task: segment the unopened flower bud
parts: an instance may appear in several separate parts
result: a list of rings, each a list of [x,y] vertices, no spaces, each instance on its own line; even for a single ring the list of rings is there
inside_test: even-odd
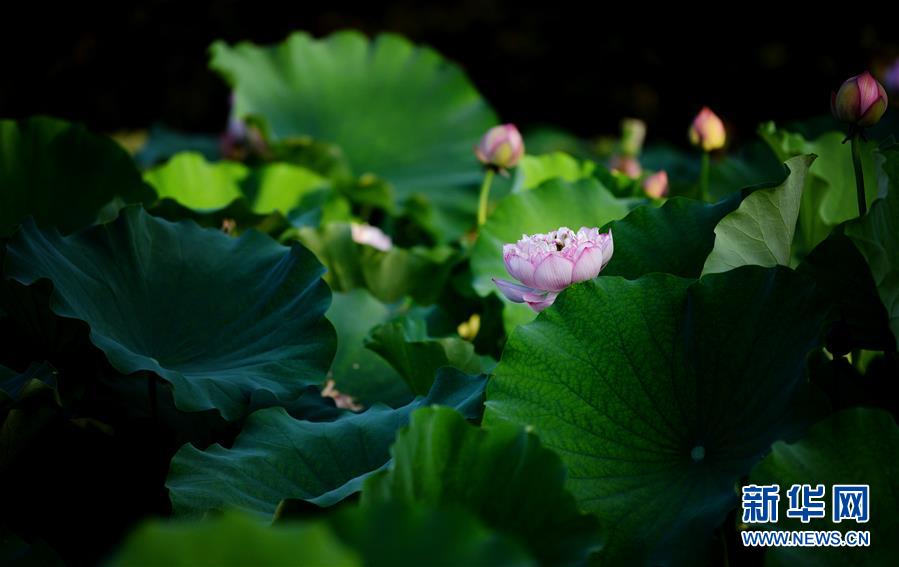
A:
[[[615,155],[610,158],[609,164],[609,168],[613,171],[621,173],[630,178],[635,179],[639,178],[642,173],[642,167],[637,158],[623,155]]]
[[[888,100],[884,87],[867,71],[845,81],[836,93],[832,93],[831,100],[831,109],[834,117],[840,121],[862,127],[869,127],[875,125],[886,111]]]
[[[726,132],[723,123],[719,117],[707,107],[703,107],[693,121],[689,130],[689,139],[692,144],[700,147],[707,152],[722,148],[725,144],[726,138]]]
[[[366,224],[351,223],[351,236],[354,242],[358,244],[366,245],[385,252],[389,251],[393,246],[392,239],[380,229],[377,227]]]
[[[669,189],[669,185],[667,173],[663,170],[647,177],[643,182],[643,188],[646,195],[651,198],[655,199],[659,199],[667,196]]]
[[[646,134],[646,125],[642,120],[630,118],[622,119],[621,125],[622,135],[620,143],[620,151],[624,156],[635,157],[639,155],[642,149]]]
[[[511,123],[490,128],[475,148],[476,155],[480,161],[486,165],[500,169],[508,169],[517,165],[525,151],[522,137],[517,128]]]

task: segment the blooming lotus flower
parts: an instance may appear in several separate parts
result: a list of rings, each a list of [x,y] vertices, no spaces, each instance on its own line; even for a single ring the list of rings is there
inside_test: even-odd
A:
[[[596,277],[613,255],[613,241],[611,232],[601,234],[598,228],[582,228],[576,233],[565,226],[545,234],[525,235],[516,243],[503,245],[503,255],[506,269],[519,283],[493,278],[494,282],[506,298],[515,303],[526,303],[538,313],[552,304],[560,292],[570,285]]]
[[[356,402],[354,398],[346,394],[341,393],[336,387],[336,382],[332,379],[328,379],[325,386],[321,392],[321,396],[324,397],[333,399],[337,408],[350,410],[355,412],[359,412],[365,408]]]
[[[694,119],[688,133],[690,141],[693,145],[700,147],[707,152],[722,148],[725,144],[726,138],[726,132],[723,123],[719,117],[707,107],[703,107],[699,113]]]
[[[642,184],[644,191],[647,196],[655,199],[659,199],[668,195],[669,185],[667,173],[663,170],[656,173],[646,178]]]
[[[883,86],[867,71],[860,75],[852,77],[844,82],[836,93],[832,93],[831,100],[831,108],[833,116],[838,120],[861,127],[869,127],[875,125],[880,119],[886,110],[888,102],[887,94]]]
[[[367,245],[385,252],[390,250],[393,246],[392,239],[379,228],[367,224],[351,223],[351,234],[353,241],[359,244]]]
[[[524,154],[524,143],[521,135],[516,127],[512,124],[506,124],[491,128],[482,138],[475,148],[475,154],[481,162],[488,166],[502,170],[514,167]]]

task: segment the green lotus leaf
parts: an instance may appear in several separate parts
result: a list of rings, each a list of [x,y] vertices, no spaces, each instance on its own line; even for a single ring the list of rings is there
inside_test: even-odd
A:
[[[405,316],[382,324],[374,328],[365,341],[365,346],[379,355],[395,369],[413,392],[419,395],[425,395],[432,386],[437,368],[445,366],[452,366],[468,374],[476,374],[482,371],[481,362],[474,349],[473,344],[458,337],[433,338],[428,336],[426,321],[419,317]]]
[[[413,414],[409,426],[400,430],[391,452],[393,461],[389,468],[369,478],[363,487],[362,506],[391,502],[426,505],[441,508],[460,508],[470,511],[489,527],[512,536],[544,564],[552,565],[584,563],[591,552],[599,548],[598,525],[595,518],[579,512],[572,496],[564,488],[565,470],[557,455],[541,446],[537,436],[513,425],[502,422],[485,429],[468,424],[460,414],[449,408],[422,408]]]
[[[338,340],[337,349],[331,368],[331,374],[339,391],[352,396],[365,407],[378,402],[394,407],[405,405],[415,396],[404,380],[384,359],[365,347],[365,338],[372,329],[389,320],[393,315],[390,308],[376,299],[365,289],[356,289],[348,292],[335,292],[327,316],[336,328]]]
[[[142,182],[140,175],[127,152],[111,139],[91,133],[82,126],[46,117],[36,117],[18,121],[0,119],[0,236],[9,236],[27,217],[33,217],[38,225],[44,227],[54,226],[66,234],[94,223],[104,207],[114,201],[129,203],[150,203],[154,198],[153,191]]]
[[[899,257],[897,253],[899,249],[899,145],[894,145],[883,153],[887,158],[885,169],[889,176],[889,191],[886,197],[875,202],[866,216],[847,225],[845,232],[865,258],[869,266],[881,300],[886,308],[890,321],[890,327],[899,347]]]
[[[294,419],[283,408],[273,408],[256,412],[249,416],[240,434],[230,448],[214,445],[203,451],[189,444],[183,446],[172,459],[167,484],[176,514],[199,516],[210,510],[239,509],[264,518],[271,518],[282,499],[302,499],[323,506],[329,506],[360,490],[364,479],[387,464],[390,458],[389,450],[398,429],[407,423],[414,409],[433,404],[450,405],[469,417],[477,417],[481,411],[485,378],[466,376],[453,369],[442,369],[429,395],[418,398],[397,410],[378,404],[359,414],[349,413],[335,421],[316,423]]]
[[[218,410],[226,420],[236,420],[244,414],[249,397],[255,390],[266,390],[283,400],[295,399],[307,385],[322,384],[335,348],[334,328],[323,318],[331,296],[321,277],[323,270],[311,253],[299,246],[287,248],[252,230],[235,239],[187,221],[175,223],[152,217],[141,208],[129,207],[112,223],[91,228],[67,237],[27,221],[8,245],[5,273],[25,285],[47,277],[54,287],[50,306],[58,316],[83,320],[90,326],[90,338],[118,371],[127,374],[144,371],[156,374],[172,386],[176,406],[183,411]]]
[[[721,220],[715,229],[715,245],[705,264],[702,274],[722,272],[745,265],[756,265],[770,267],[778,265],[789,266],[792,260],[791,251],[806,176],[815,159],[815,155],[803,155],[788,159],[785,163],[788,172],[786,178],[781,184],[768,188],[758,188],[742,201],[739,207]]]
[[[265,47],[244,43],[231,47],[219,41],[212,46],[211,67],[222,74],[235,90],[234,112],[241,117],[255,116],[262,121],[266,132],[275,142],[293,138],[307,138],[340,146],[354,175],[373,174],[391,183],[398,204],[415,195],[423,197],[434,207],[434,223],[449,241],[474,225],[478,187],[483,174],[471,150],[486,130],[497,122],[494,114],[460,69],[429,48],[417,46],[398,36],[386,33],[370,41],[358,32],[343,31],[318,40],[305,33],[294,33],[281,44]]]
[[[244,567],[250,565],[324,565],[338,567],[362,566],[359,555],[343,544],[325,524],[315,523],[266,526],[247,516],[233,512],[202,521],[168,521],[154,520],[146,522],[130,535],[107,564],[111,566],[163,565],[174,567],[194,567],[198,565],[213,565],[221,567]]]
[[[895,537],[899,530],[899,478],[896,474],[896,456],[899,452],[899,428],[891,415],[883,410],[853,408],[835,414],[812,427],[804,438],[792,444],[780,442],[774,445],[771,454],[755,467],[748,481],[757,484],[780,484],[778,523],[760,524],[757,529],[838,531],[857,530],[870,531],[870,547],[770,548],[767,552],[766,565],[887,565],[893,562],[899,551],[899,540]],[[846,519],[836,524],[831,518],[833,486],[839,484],[869,484],[870,519],[865,524]],[[814,518],[804,525],[799,518],[788,518],[786,512],[789,505],[788,490],[794,484],[825,485],[825,518]]]
[[[327,520],[335,533],[362,556],[369,567],[419,566],[424,565],[439,567],[476,566],[532,566],[536,564],[513,540],[488,528],[475,516],[462,509],[436,509],[423,506],[405,506],[394,502],[340,510]]]
[[[328,187],[330,182],[309,169],[284,163],[271,163],[252,170],[241,163],[229,161],[209,162],[199,153],[185,152],[176,155],[167,162],[145,173],[145,180],[155,188],[159,198],[169,198],[188,208],[198,211],[213,211],[223,209],[238,199],[245,198],[254,214],[267,214],[278,211],[285,215],[301,204],[303,197],[315,190]]]
[[[745,267],[693,281],[666,274],[651,274],[634,281],[605,276],[570,287],[535,322],[517,329],[509,340],[489,386],[485,427],[506,420],[533,427],[546,447],[559,453],[569,472],[568,487],[583,510],[597,514],[605,536],[602,558],[611,563],[658,563],[699,561],[714,530],[737,502],[733,484],[764,456],[772,442],[795,433],[806,415],[803,396],[805,357],[817,340],[822,317],[813,304],[813,285],[805,278],[784,268]]]
[[[801,135],[777,129],[773,122],[760,125],[759,134],[781,161],[785,161],[791,157],[803,154],[814,154],[819,157],[811,167],[802,196],[796,245],[801,255],[811,250],[819,243],[824,240],[833,228],[843,222],[858,217],[857,198],[855,187],[855,177],[849,145],[843,143],[846,134],[834,131],[828,132],[808,141]],[[877,195],[877,171],[874,153],[876,142],[862,142],[861,151],[864,175],[866,182],[866,196],[869,207]]]
[[[541,155],[527,155],[523,156],[516,170],[513,186],[513,191],[530,190],[551,179],[558,178],[568,182],[574,182],[590,176],[596,165],[590,161],[581,161],[563,152],[557,151]]]

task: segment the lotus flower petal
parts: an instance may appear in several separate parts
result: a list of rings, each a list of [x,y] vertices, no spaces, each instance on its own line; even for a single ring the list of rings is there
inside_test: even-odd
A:
[[[574,266],[572,262],[564,257],[555,254],[548,256],[537,266],[534,277],[534,281],[537,288],[552,291],[560,291],[572,284],[572,275]]]

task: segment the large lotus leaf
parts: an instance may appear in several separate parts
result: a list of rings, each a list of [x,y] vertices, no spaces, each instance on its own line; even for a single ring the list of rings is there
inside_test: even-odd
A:
[[[230,448],[214,445],[202,451],[189,444],[183,446],[173,458],[167,482],[175,513],[200,516],[208,510],[241,509],[264,518],[272,517],[280,501],[287,499],[302,499],[324,506],[331,505],[360,490],[364,479],[388,463],[390,447],[398,429],[407,423],[413,410],[432,404],[450,405],[470,417],[477,417],[481,411],[485,378],[466,376],[452,369],[443,369],[428,396],[418,398],[397,410],[378,404],[359,414],[350,413],[334,421],[316,423],[294,419],[280,407],[258,411],[249,416],[241,433]]]
[[[759,188],[741,202],[740,206],[721,220],[716,227],[714,248],[705,263],[702,274],[722,272],[745,265],[757,265],[771,267],[778,265],[790,266],[791,260],[791,245],[793,241],[806,176],[815,159],[814,155],[804,155],[789,159],[785,163],[788,173],[783,183],[769,188]]]
[[[421,317],[405,316],[382,324],[373,329],[365,341],[365,346],[378,354],[396,370],[414,393],[421,395],[426,394],[432,386],[437,368],[445,366],[452,366],[468,374],[476,374],[482,371],[481,362],[474,349],[473,344],[458,337],[433,338],[428,336],[426,321]]]
[[[768,144],[777,157],[783,161],[791,157],[803,154],[814,154],[819,157],[812,166],[803,193],[800,211],[799,229],[797,234],[799,247],[807,252],[823,240],[834,226],[858,216],[857,199],[854,171],[849,144],[844,142],[846,135],[832,130],[809,141],[801,135],[777,129],[773,123],[766,123],[759,128],[759,134]],[[878,194],[878,179],[874,153],[877,145],[874,141],[860,143],[867,200],[869,207]]]
[[[574,182],[590,176],[595,168],[595,163],[588,161],[580,161],[566,153],[559,151],[541,155],[524,155],[516,168],[513,186],[513,191],[529,190],[539,186],[550,179],[559,178],[565,181]]]
[[[373,297],[364,289],[356,289],[348,292],[335,292],[327,316],[336,328],[338,341],[337,350],[331,368],[331,374],[339,391],[354,397],[366,407],[378,402],[394,407],[405,405],[414,395],[403,379],[384,359],[365,347],[364,341],[371,330],[390,319],[393,314],[390,308]]]
[[[0,227],[0,236],[10,235],[18,225],[31,215],[40,226],[55,226],[66,234],[93,223],[104,206],[117,199],[127,203],[151,202],[154,197],[152,190],[143,183],[139,173],[127,152],[111,139],[92,134],[82,126],[46,117],[36,117],[21,121],[0,120]]]
[[[384,34],[370,41],[358,32],[343,31],[318,40],[305,33],[294,33],[279,45],[264,47],[243,43],[232,47],[220,42],[213,45],[211,66],[232,84],[235,94],[234,112],[241,117],[254,116],[261,118],[269,136],[276,140],[307,138],[340,145],[355,176],[372,173],[390,182],[399,203],[414,195],[421,195],[434,207],[435,223],[449,240],[461,234],[474,223],[478,186],[483,174],[471,150],[481,135],[496,122],[496,117],[460,69],[429,48],[417,46],[396,35]]]
[[[894,563],[899,551],[899,478],[896,471],[899,448],[899,428],[891,415],[881,410],[854,408],[837,413],[812,427],[803,439],[795,443],[775,443],[771,453],[752,472],[749,482],[757,484],[780,484],[778,523],[758,525],[758,529],[835,531],[860,530],[870,531],[870,547],[800,548],[781,547],[768,549],[766,565],[887,565]],[[864,524],[849,520],[832,523],[832,491],[835,484],[869,484],[870,520]],[[798,519],[785,516],[790,501],[786,493],[793,484],[825,485],[825,518],[815,518],[804,524]]]
[[[201,154],[186,152],[176,155],[167,162],[145,173],[145,180],[155,188],[159,198],[171,198],[187,208],[199,211],[212,211],[224,208],[237,199],[246,198],[253,213],[266,214],[276,211],[287,214],[301,204],[303,197],[313,191],[328,186],[329,182],[314,172],[305,168],[284,163],[267,164],[252,170],[240,163],[231,161],[207,162]]]
[[[846,233],[866,259],[872,274],[881,300],[885,306],[890,319],[890,326],[899,346],[899,146],[895,145],[883,153],[888,157],[884,168],[890,178],[889,191],[886,197],[875,202],[866,216],[846,226]]]
[[[369,478],[363,487],[362,506],[390,502],[420,503],[441,508],[462,508],[471,512],[489,527],[513,536],[546,565],[584,563],[589,554],[599,548],[598,525],[595,518],[579,512],[572,496],[564,488],[566,472],[558,457],[552,452],[542,447],[537,436],[509,423],[499,423],[484,430],[469,424],[460,414],[449,408],[424,408],[414,412],[409,426],[400,430],[392,450],[393,461],[389,469]]]
[[[294,565],[362,566],[358,555],[341,542],[327,525],[321,523],[264,525],[244,515],[232,512],[202,521],[149,521],[141,526],[127,538],[107,565],[114,566],[147,566],[194,567],[200,565],[227,567]]]
[[[214,230],[203,229],[191,222],[172,223],[150,216],[141,208],[129,207],[114,221],[64,238],[56,230],[41,230],[28,221],[7,246],[6,274],[26,285],[47,277],[54,285],[50,306],[57,315],[84,320],[91,328],[91,341],[104,352],[112,365],[123,374],[151,371],[172,385],[176,406],[185,411],[217,409],[228,421],[241,417],[252,392],[265,389],[284,401],[297,397],[305,386],[322,383],[336,346],[333,328],[323,317],[331,296],[321,277],[323,270],[311,253],[297,245],[287,249],[254,230],[234,239]]]
[[[605,536],[603,554],[609,562],[665,563],[699,558],[716,527],[736,502],[734,482],[762,458],[772,442],[794,432],[800,415],[793,402],[801,399],[806,355],[817,339],[822,317],[814,308],[812,283],[786,268],[764,269],[752,266],[693,280],[655,273],[633,281],[605,276],[569,288],[534,322],[514,331],[489,386],[485,426],[504,419],[533,427],[546,447],[559,453],[569,472],[568,486],[583,509],[598,515]]]
[[[421,506],[408,506],[392,503],[340,510],[328,520],[334,531],[343,541],[365,558],[365,564],[370,567],[421,566],[447,567],[469,566],[530,566],[536,564],[516,543],[504,535],[490,530],[476,517],[462,509],[437,509]]]

